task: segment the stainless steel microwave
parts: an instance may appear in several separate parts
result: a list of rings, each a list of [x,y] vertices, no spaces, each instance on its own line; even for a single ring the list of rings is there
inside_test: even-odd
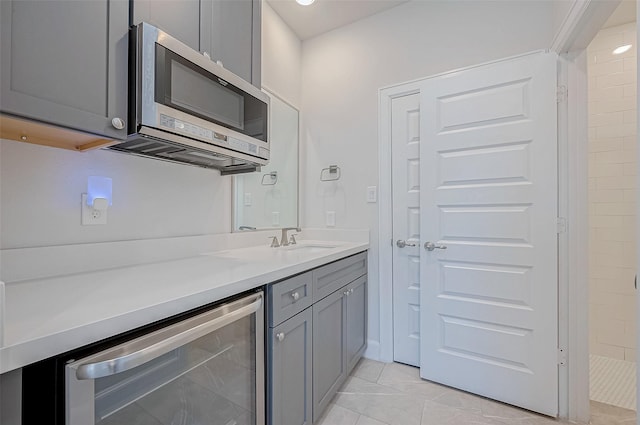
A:
[[[164,160],[217,169],[223,174],[230,174],[254,171],[269,162],[269,97],[260,90],[215,62],[150,24],[142,23],[131,29],[130,56],[130,81],[129,134],[127,141],[110,147],[115,150]]]

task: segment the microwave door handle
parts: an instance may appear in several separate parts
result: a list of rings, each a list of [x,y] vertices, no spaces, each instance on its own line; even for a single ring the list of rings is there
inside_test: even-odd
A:
[[[263,300],[262,293],[259,293],[221,306],[215,309],[127,342],[85,359],[89,362],[80,361],[75,363],[76,372],[77,379],[86,380],[104,377],[129,370],[148,362],[240,319],[256,312],[261,308]],[[208,315],[215,316],[212,320],[192,326],[190,324]],[[249,305],[245,303],[251,301]]]

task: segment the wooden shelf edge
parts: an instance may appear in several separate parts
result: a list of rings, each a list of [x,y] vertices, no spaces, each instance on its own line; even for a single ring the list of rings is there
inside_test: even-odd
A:
[[[21,142],[34,144],[83,152],[113,145],[122,142],[119,140],[104,138],[94,135],[71,130],[37,122],[0,114],[0,138]]]

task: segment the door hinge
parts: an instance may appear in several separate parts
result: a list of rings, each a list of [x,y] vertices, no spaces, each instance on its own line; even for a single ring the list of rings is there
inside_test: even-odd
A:
[[[562,85],[561,86],[557,86],[556,97],[557,103],[560,103],[566,101],[568,96],[568,90],[566,86]]]
[[[562,217],[558,217],[557,220],[557,233],[559,234],[566,233],[567,231],[567,222],[566,218]]]
[[[559,348],[558,351],[558,365],[562,366],[566,365],[567,361],[567,358],[566,349],[562,348]]]

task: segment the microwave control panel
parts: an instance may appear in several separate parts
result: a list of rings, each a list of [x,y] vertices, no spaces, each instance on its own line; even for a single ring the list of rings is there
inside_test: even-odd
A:
[[[160,114],[160,126],[185,135],[189,137],[204,141],[213,144],[226,147],[238,151],[258,155],[258,146],[254,144],[223,135],[206,128],[186,122],[164,114]]]
[[[169,116],[160,113],[160,125],[164,127],[168,128],[172,130],[177,130],[190,136],[195,137],[201,139],[205,139],[209,141],[213,142],[213,131],[207,129]]]

